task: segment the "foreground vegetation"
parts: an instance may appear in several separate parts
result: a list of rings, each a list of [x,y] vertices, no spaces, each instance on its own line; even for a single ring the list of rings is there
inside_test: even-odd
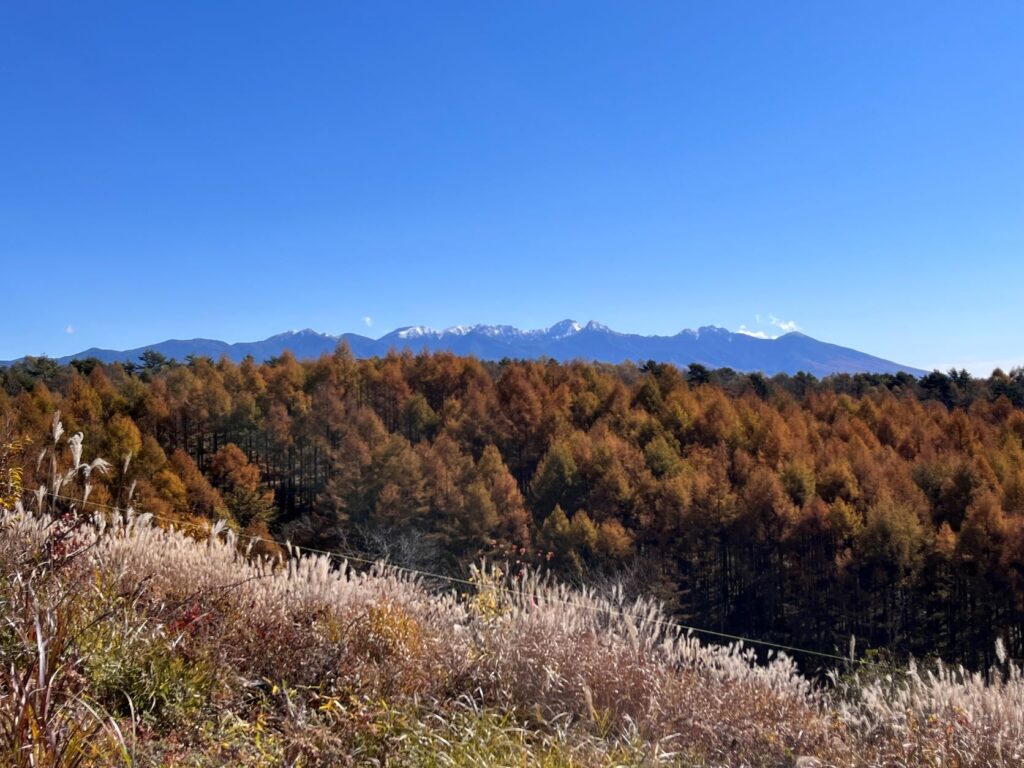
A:
[[[48,480],[27,508],[19,501],[0,515],[0,662],[0,764],[15,766],[323,766],[356,765],[420,766],[819,765],[1024,766],[1024,678],[999,647],[995,666],[982,675],[936,665],[928,671],[860,665],[835,671],[828,685],[812,683],[783,655],[761,664],[744,647],[704,645],[671,625],[654,603],[564,587],[532,574],[505,576],[492,567],[474,571],[471,590],[439,591],[383,565],[359,573],[344,562],[292,552],[285,559],[259,555],[222,524],[198,538],[154,525],[147,515],[116,512],[90,516],[81,508],[96,479],[114,469],[101,460],[84,462],[81,435],[66,436],[56,420],[39,464],[49,467]]]

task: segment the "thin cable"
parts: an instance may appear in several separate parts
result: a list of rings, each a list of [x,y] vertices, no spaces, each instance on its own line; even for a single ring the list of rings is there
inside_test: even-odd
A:
[[[649,622],[658,626],[673,628],[682,632],[698,633],[728,640],[847,663],[852,663],[885,669],[885,665],[863,659],[854,659],[836,654],[798,647],[694,626],[671,620],[654,619]],[[383,563],[386,567],[420,577],[476,587],[480,586],[476,582],[447,575],[434,573],[390,563],[385,560],[372,560],[350,553],[331,551],[308,547],[299,547],[273,539],[232,531],[236,538],[274,545],[283,548],[292,548],[301,553],[314,553],[328,558],[362,563],[373,566]],[[602,608],[549,596],[539,596],[540,600],[628,619],[637,619],[636,615],[609,607]],[[180,528],[187,527],[209,534],[214,526],[173,519],[151,513],[141,512],[152,518]],[[524,598],[539,598],[533,594],[496,585],[496,591]],[[85,502],[85,504],[123,514],[127,510],[97,502]],[[47,491],[46,496],[80,504],[82,500]]]

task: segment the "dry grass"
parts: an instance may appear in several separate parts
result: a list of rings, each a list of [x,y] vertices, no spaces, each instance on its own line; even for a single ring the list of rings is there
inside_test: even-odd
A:
[[[656,605],[570,589],[534,575],[511,580],[492,571],[478,573],[476,595],[441,594],[383,565],[364,573],[321,557],[296,554],[285,563],[247,555],[229,531],[217,532],[204,541],[152,525],[145,516],[99,518],[77,527],[61,546],[80,553],[61,568],[38,569],[58,526],[49,515],[8,512],[0,516],[0,564],[7,624],[0,645],[6,675],[0,681],[0,723],[16,723],[27,699],[50,689],[49,746],[24,727],[2,744],[4,765],[114,765],[130,763],[174,765],[524,765],[551,766],[656,765],[863,765],[1024,766],[1024,686],[1020,669],[1009,661],[984,676],[943,668],[925,674],[913,666],[894,678],[837,677],[830,687],[812,685],[784,655],[760,665],[748,649],[704,644],[671,628]],[[66,748],[78,761],[45,758],[89,736],[90,752]],[[37,683],[40,665],[60,670],[55,681]],[[37,641],[59,636],[40,661]]]

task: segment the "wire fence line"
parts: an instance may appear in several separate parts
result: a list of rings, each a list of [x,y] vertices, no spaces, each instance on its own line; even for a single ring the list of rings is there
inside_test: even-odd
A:
[[[767,640],[700,627],[669,619],[651,619],[652,624],[686,633],[698,634],[732,642],[824,659],[845,664],[853,664],[887,670],[887,665],[864,659],[779,643]],[[359,563],[373,566],[383,565],[394,570],[422,578],[478,588],[480,583],[468,579],[412,568],[383,559],[370,559],[351,552],[325,550],[312,547],[300,547],[271,538],[232,531],[237,539],[272,545],[299,553],[316,554],[338,561]],[[609,607],[602,607],[566,600],[551,596],[541,596],[541,600],[576,608],[631,619],[637,618],[635,614]],[[153,519],[180,528],[189,528],[196,531],[209,534],[213,531],[214,523],[198,523],[170,518],[142,511]],[[511,596],[537,598],[534,594],[495,584],[492,589]],[[121,514],[126,513],[125,509],[102,503],[88,501],[85,505]],[[82,505],[83,500],[45,490],[45,496]]]

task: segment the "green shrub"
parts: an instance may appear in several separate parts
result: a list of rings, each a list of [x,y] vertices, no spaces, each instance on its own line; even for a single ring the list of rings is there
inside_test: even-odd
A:
[[[83,643],[86,650],[84,670],[94,696],[111,712],[123,716],[135,715],[144,718],[149,726],[159,731],[165,731],[187,722],[201,712],[210,700],[216,679],[212,666],[203,659],[191,659],[184,656],[161,631],[150,628],[144,624],[132,626],[133,613],[126,613],[123,621],[107,620],[94,624],[85,635]]]

